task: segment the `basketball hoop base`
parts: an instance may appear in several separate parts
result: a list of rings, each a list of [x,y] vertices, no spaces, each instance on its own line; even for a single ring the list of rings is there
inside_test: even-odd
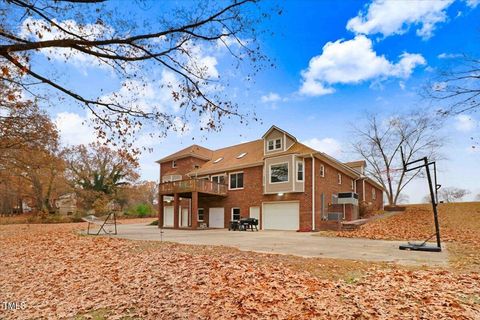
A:
[[[422,243],[423,244],[419,244],[409,243],[405,245],[400,245],[399,248],[401,250],[416,251],[435,252],[442,252],[441,247],[435,246],[429,246]]]

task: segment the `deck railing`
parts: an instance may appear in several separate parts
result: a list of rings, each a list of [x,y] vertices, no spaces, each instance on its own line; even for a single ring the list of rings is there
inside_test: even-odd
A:
[[[159,188],[160,194],[172,194],[177,193],[198,192],[210,194],[225,195],[227,194],[227,185],[214,182],[209,180],[203,179],[188,179],[186,180],[182,180],[160,183]]]

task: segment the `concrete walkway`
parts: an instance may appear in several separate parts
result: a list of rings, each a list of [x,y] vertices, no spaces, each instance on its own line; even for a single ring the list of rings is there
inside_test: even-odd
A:
[[[398,245],[407,243],[403,241],[388,241],[378,240],[324,237],[316,236],[311,233],[302,233],[290,231],[268,231],[250,232],[228,231],[224,229],[214,230],[198,230],[196,231],[163,229],[163,241],[194,245],[210,245],[234,247],[244,251],[252,251],[265,253],[286,254],[304,257],[319,257],[358,260],[393,262],[404,265],[415,265],[448,266],[448,255],[445,248],[442,253],[403,251],[399,250]],[[126,224],[118,226],[118,235],[114,237],[136,240],[152,240],[159,241],[161,237],[160,230],[155,226],[148,226],[144,224]]]

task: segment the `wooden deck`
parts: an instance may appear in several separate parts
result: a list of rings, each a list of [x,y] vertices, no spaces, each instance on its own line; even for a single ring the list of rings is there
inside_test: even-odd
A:
[[[162,195],[184,194],[186,193],[197,192],[205,194],[223,196],[227,196],[227,185],[223,184],[219,184],[215,182],[209,180],[203,179],[186,179],[188,180],[183,180],[168,182],[166,182],[159,184],[159,193]]]

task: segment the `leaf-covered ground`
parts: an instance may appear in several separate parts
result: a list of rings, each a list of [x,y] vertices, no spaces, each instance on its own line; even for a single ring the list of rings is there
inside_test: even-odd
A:
[[[407,207],[406,211],[390,217],[373,221],[362,226],[358,230],[350,231],[336,232],[335,236],[352,237],[358,237],[374,239],[397,240],[423,240],[431,236],[435,231],[434,226],[432,209],[430,205],[413,205]],[[441,237],[443,241],[450,242],[461,242],[473,245],[480,245],[480,202],[467,202],[465,203],[457,203],[439,204],[438,208]]]
[[[441,240],[447,244],[452,268],[480,272],[480,202],[466,202],[464,203],[451,203],[439,204],[438,209]],[[390,217],[373,221],[362,226],[357,230],[353,231],[331,232],[323,232],[322,235],[348,237],[391,240],[402,240],[409,241],[411,240],[422,241],[435,233],[432,206],[426,205],[414,205],[408,206],[406,211]],[[435,242],[435,236],[430,241]]]
[[[59,224],[55,225],[14,225],[0,226],[0,301],[25,302],[26,309],[12,311],[0,310],[0,319],[62,318],[155,319],[231,319],[235,318],[322,319],[480,319],[480,277],[478,273],[462,273],[436,269],[409,269],[386,265],[281,256],[251,253],[225,248],[178,245],[167,243],[130,241],[105,237],[82,236],[73,231],[83,225]],[[356,269],[360,272],[358,277],[346,276]],[[336,272],[340,277],[332,277]]]

